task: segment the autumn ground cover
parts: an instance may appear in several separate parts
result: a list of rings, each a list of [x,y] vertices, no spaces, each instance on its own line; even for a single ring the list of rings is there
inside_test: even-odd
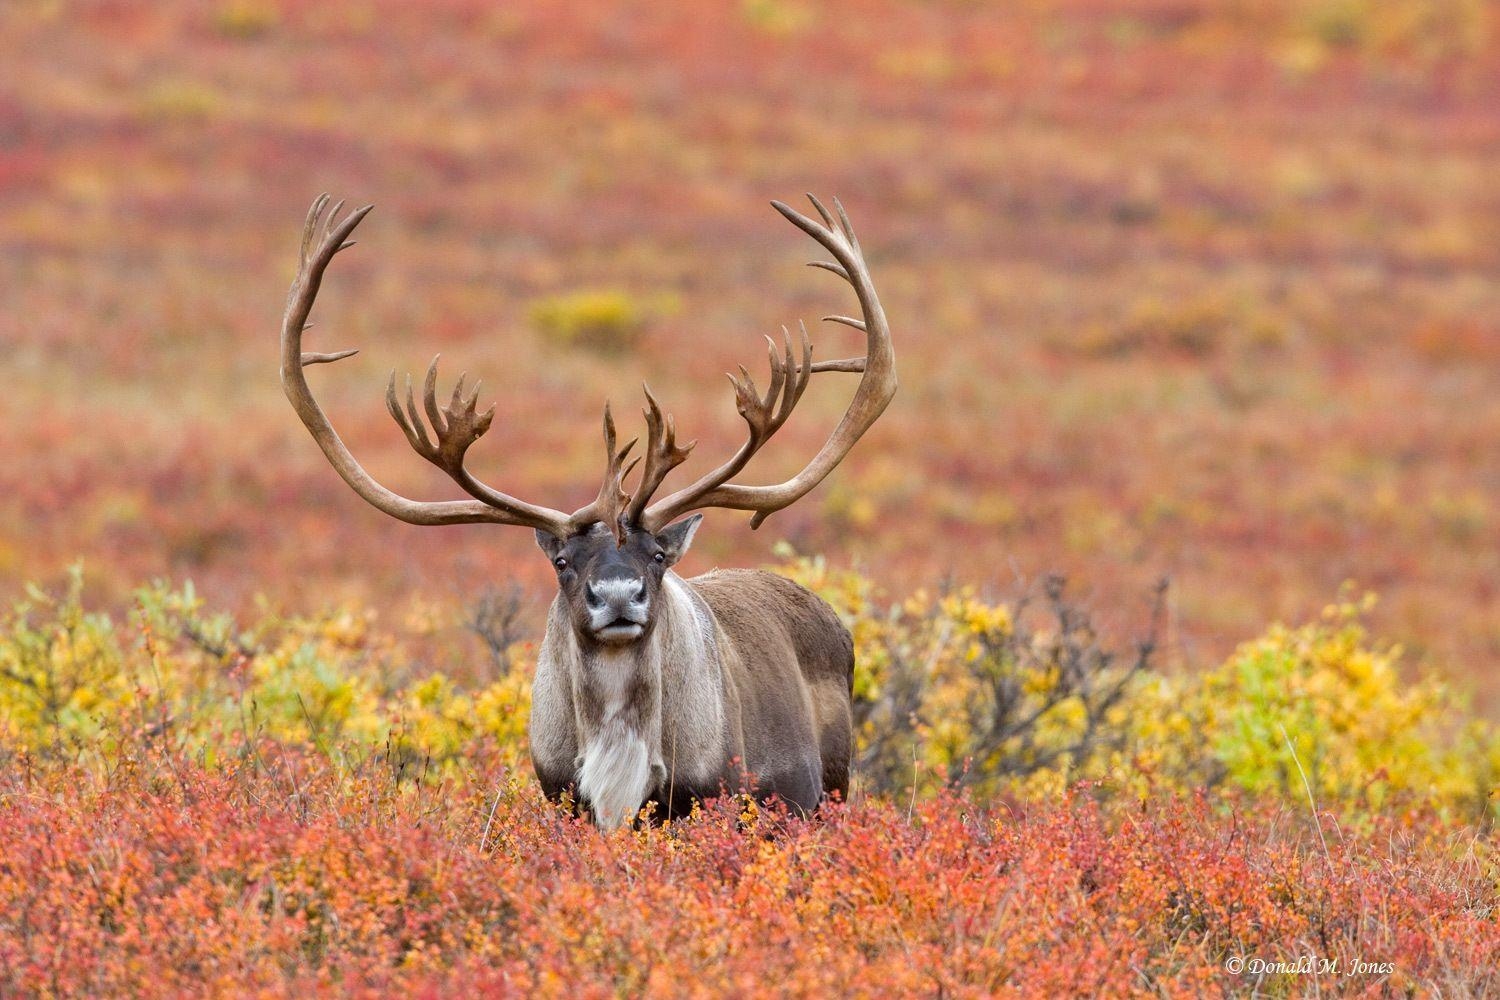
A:
[[[1071,604],[1053,602],[1037,622],[1024,606],[987,604],[967,590],[888,603],[866,580],[805,559],[781,568],[824,593],[851,625],[861,665],[855,693],[860,763],[851,799],[806,822],[724,797],[685,821],[604,835],[543,801],[526,767],[524,731],[534,642],[493,639],[491,659],[450,638],[437,659],[413,659],[412,644],[350,608],[310,617],[241,620],[206,605],[191,588],[144,587],[123,619],[88,607],[79,581],[59,592],[32,591],[0,629],[0,978],[5,995],[855,995],[1260,995],[1489,996],[1500,986],[1500,845],[1493,828],[1500,735],[1479,720],[1454,728],[1463,710],[1439,684],[1412,688],[1348,603],[1297,629],[1273,628],[1200,677],[1165,675],[1103,650]]]
[[[1228,955],[1338,956],[1344,969],[1318,977],[1325,994],[1485,996],[1496,990],[1492,841],[1408,821],[1385,822],[1366,839],[1336,839],[1325,853],[1285,814],[1212,817],[1200,801],[1107,812],[1071,799],[1023,810],[997,810],[943,797],[907,809],[886,799],[837,809],[826,821],[762,836],[741,829],[734,812],[714,812],[673,829],[602,837],[542,808],[531,788],[494,793],[466,782],[402,790],[384,769],[338,779],[292,755],[264,769],[203,770],[197,763],[146,757],[124,761],[105,779],[65,774],[5,779],[7,862],[0,886],[13,927],[0,940],[0,980],[8,991],[63,995],[259,995],[570,996],[1217,995],[1245,988],[1222,970]],[[1313,976],[1246,976],[1268,995],[1307,995]],[[1392,964],[1398,973],[1365,972],[1357,963]]]
[[[1174,577],[1172,653],[1191,665],[1216,659],[1269,620],[1313,615],[1347,578],[1383,594],[1376,624],[1413,655],[1493,693],[1497,650],[1499,317],[1495,21],[1478,0],[1216,4],[1077,0],[1047,4],[726,2],[588,4],[220,3],[17,3],[0,10],[6,72],[0,100],[0,273],[7,383],[0,405],[0,575],[12,588],[88,556],[97,587],[117,599],[151,575],[189,576],[225,603],[247,608],[258,593],[297,609],[358,597],[402,613],[417,599],[463,600],[475,581],[517,579],[541,589],[547,574],[522,532],[406,529],[352,503],[280,398],[274,340],[304,209],[319,190],[379,204],[323,297],[313,347],[361,347],[361,355],[314,376],[339,428],[383,480],[432,497],[446,482],[412,458],[379,399],[389,370],[422,370],[433,353],[485,379],[498,427],[472,456],[479,473],[531,497],[572,509],[594,488],[598,412],[607,396],[626,414],[647,378],[709,462],[740,433],[721,371],[761,363],[761,334],[842,306],[842,291],[803,264],[810,247],[765,205],[809,190],[843,197],[859,226],[897,336],[903,391],[838,479],[755,534],[737,518],[717,517],[691,567],[765,561],[774,539],[858,561],[878,578],[991,585],[1061,571],[1116,608],[1165,573]],[[816,386],[759,473],[791,470],[827,433],[847,386]],[[573,342],[557,305],[626,331],[613,354]],[[850,352],[849,330],[815,329],[821,357]]]
[[[488,4],[475,1],[51,2],[0,3],[0,605],[17,604],[0,633],[0,993],[423,993],[736,993],[770,981],[790,993],[1301,995],[1306,975],[1226,971],[1233,957],[1391,962],[1393,970],[1317,978],[1322,992],[1480,996],[1496,993],[1495,734],[1500,652],[1500,285],[1500,48],[1493,5],[1476,0],[921,2],[898,0]],[[549,505],[576,506],[596,488],[598,411],[607,396],[626,414],[647,378],[708,462],[740,433],[721,371],[758,360],[761,333],[842,307],[842,289],[802,265],[810,248],[764,204],[811,189],[849,205],[895,328],[902,386],[897,402],[830,482],[759,530],[716,514],[684,568],[777,563],[833,600],[857,636],[861,756],[856,798],[817,824],[784,826],[725,802],[684,826],[599,837],[541,806],[525,775],[526,685],[550,574],[524,531],[407,528],[364,508],[324,464],[277,387],[275,334],[305,205],[320,190],[379,205],[320,298],[314,346],[362,352],[313,378],[337,425],[380,479],[424,497],[447,495],[382,411],[385,377],[431,358],[484,377],[498,417],[471,462],[483,477]],[[769,480],[814,450],[844,405],[846,385],[815,386],[758,471]],[[1092,621],[1068,627],[1037,581],[1055,572]],[[816,330],[821,357],[849,354],[848,330]]]

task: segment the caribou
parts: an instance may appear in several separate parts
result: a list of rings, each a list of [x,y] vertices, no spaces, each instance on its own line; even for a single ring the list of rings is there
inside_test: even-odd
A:
[[[814,362],[806,325],[770,343],[770,376],[763,393],[743,366],[730,377],[739,414],[749,430],[734,454],[690,484],[653,501],[667,476],[687,459],[696,442],[679,445],[674,420],[645,386],[646,444],[640,457],[627,463],[635,441],[619,447],[609,404],[604,409],[605,473],[595,499],[571,514],[514,498],[477,479],[464,465],[468,448],[491,428],[495,408],[478,409],[479,386],[467,391],[461,374],[445,406],[438,402],[436,358],[427,370],[420,411],[409,374],[402,400],[393,371],[386,389],[386,407],[415,452],[452,478],[469,500],[416,501],[382,486],[353,457],[311,392],[304,369],[352,356],[356,351],[304,352],[302,337],[325,271],[373,206],[344,213],[323,194],[306,217],[297,272],[282,321],[280,375],[285,394],[332,467],[362,499],[393,517],[415,525],[494,524],[530,527],[556,572],[558,592],[550,607],[533,683],[529,741],[535,773],[546,796],[586,809],[599,829],[610,830],[646,817],[679,816],[696,801],[727,792],[750,794],[810,814],[826,797],[848,795],[852,746],[851,699],[854,658],[851,636],[828,603],[785,577],[757,570],[716,570],[687,580],[675,572],[709,507],[753,512],[752,529],[807,494],[830,474],[889,405],[897,386],[890,332],[860,245],[844,209],[835,199],[832,212],[809,194],[817,220],[775,201],[776,210],[825,249],[832,259],[811,262],[851,285],[863,315],[824,318],[865,333],[865,356]],[[845,414],[812,460],[792,478],[771,486],[733,482],[788,419],[815,373],[858,373],[861,377]]]

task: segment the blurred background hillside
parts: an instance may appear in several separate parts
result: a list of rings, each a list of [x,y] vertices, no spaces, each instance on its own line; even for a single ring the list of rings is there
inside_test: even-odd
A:
[[[685,570],[768,562],[780,539],[906,590],[950,578],[1007,592],[1018,578],[1066,572],[1110,626],[1129,631],[1142,619],[1149,580],[1172,575],[1171,656],[1192,666],[1214,661],[1273,619],[1305,620],[1351,579],[1381,595],[1373,627],[1500,707],[1500,9],[1479,0],[923,2],[772,0],[587,4],[444,2],[17,2],[0,5],[0,442],[0,598],[81,558],[106,602],[148,577],[189,578],[217,605],[311,609],[368,600],[397,622],[517,579],[538,622],[552,575],[525,530],[405,527],[364,506],[328,467],[280,394],[276,334],[305,208],[319,190],[378,206],[321,294],[310,349],[361,348],[358,357],[310,374],[337,427],[379,479],[427,499],[456,491],[411,452],[381,403],[386,376],[444,354],[445,373],[481,375],[498,417],[469,464],[491,484],[569,510],[598,489],[599,411],[608,397],[633,435],[642,378],[698,442],[693,473],[737,444],[742,430],[721,372],[739,363],[764,372],[762,333],[849,307],[847,288],[803,264],[814,248],[765,204],[809,191],[842,197],[861,235],[896,335],[903,390],[884,419],[826,485],[752,534],[745,515],[714,512]],[[767,480],[801,466],[843,410],[853,378],[825,375],[752,473]],[[857,353],[854,332],[814,327],[820,357]]]

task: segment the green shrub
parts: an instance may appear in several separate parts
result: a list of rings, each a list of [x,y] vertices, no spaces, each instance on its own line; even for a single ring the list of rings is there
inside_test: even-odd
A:
[[[1380,808],[1391,794],[1423,799],[1470,813],[1485,810],[1496,779],[1497,742],[1491,729],[1472,717],[1465,702],[1437,680],[1407,681],[1398,670],[1400,649],[1373,643],[1360,621],[1374,599],[1330,605],[1319,620],[1297,628],[1275,625],[1258,639],[1242,644],[1224,664],[1184,683],[1143,695],[1143,700],[1156,702],[1156,712],[1142,712],[1142,719],[1166,719],[1165,728],[1141,727],[1136,738],[1163,763],[1171,753],[1177,778],[1217,778],[1251,792],[1301,797],[1310,789],[1316,797]],[[1194,734],[1202,741],[1196,762],[1181,741]]]

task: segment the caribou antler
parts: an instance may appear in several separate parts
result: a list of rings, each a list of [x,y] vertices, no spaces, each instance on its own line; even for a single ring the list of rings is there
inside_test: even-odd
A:
[[[641,479],[628,507],[626,518],[629,523],[638,524],[646,504],[669,472],[684,461],[696,444],[695,440],[680,448],[676,444],[675,421],[670,414],[664,415],[648,384],[642,385],[649,406],[643,411],[648,427],[648,439],[646,460]]]
[[[387,409],[400,427],[415,451],[454,478],[479,499],[486,499],[481,493],[485,488],[471,477],[463,465],[466,450],[490,428],[494,413],[493,405],[483,414],[477,414],[477,400],[481,383],[476,383],[472,396],[465,400],[462,395],[467,372],[460,375],[448,406],[440,408],[436,401],[437,357],[429,365],[424,387],[424,406],[436,438],[436,443],[427,437],[426,428],[416,409],[411,377],[406,375],[406,413],[402,411],[397,394],[395,370],[391,373],[386,396]]]
[[[595,500],[572,515],[571,522],[580,529],[595,523],[602,523],[614,534],[618,544],[624,545],[628,530],[627,520],[623,515],[631,498],[623,488],[623,480],[637,464],[639,458],[625,465],[625,460],[638,440],[633,439],[616,452],[616,431],[609,405],[606,403],[603,422],[606,462],[606,472],[598,494]]]
[[[863,320],[837,314],[823,318],[866,332],[866,357],[814,363],[805,327],[801,327],[801,362],[794,362],[791,335],[783,328],[784,355],[778,356],[774,342],[770,350],[771,374],[768,390],[763,397],[742,365],[739,377],[729,376],[735,390],[737,408],[749,427],[748,439],[731,458],[687,487],[640,511],[660,480],[644,478],[632,508],[644,529],[657,531],[691,509],[718,507],[755,511],[750,526],[758,527],[769,515],[795,502],[821,482],[842,460],[888,405],[897,388],[890,332],[863,255],[843,207],[835,200],[838,223],[815,196],[807,195],[822,220],[822,225],[776,200],[771,204],[785,217],[828,250],[834,261],[814,261],[809,265],[831,271],[851,283],[860,303]],[[774,486],[746,486],[729,483],[782,425],[800,399],[813,372],[863,372],[863,377],[843,418],[811,462],[792,479]]]
[[[355,460],[313,396],[303,371],[304,366],[336,361],[356,354],[355,349],[326,353],[302,352],[301,339],[326,268],[337,253],[354,245],[348,238],[373,206],[364,206],[339,220],[342,200],[324,217],[329,200],[325,193],[315,200],[306,218],[297,274],[290,291],[283,321],[281,376],[286,395],[334,469],[367,502],[386,513],[415,525],[490,523],[529,526],[564,538],[589,525],[579,517],[590,516],[598,509],[598,500],[572,516],[510,497],[476,480],[462,464],[468,447],[488,430],[493,418],[493,408],[480,415],[477,411],[478,386],[467,400],[463,398],[461,377],[448,407],[440,408],[436,401],[436,358],[428,370],[423,401],[436,440],[428,438],[408,377],[405,415],[397,402],[394,372],[387,391],[387,406],[416,452],[449,474],[474,500],[426,502],[407,499],[380,484]],[[613,454],[612,425],[605,414]],[[611,466],[616,482],[618,491],[619,468]]]
[[[604,415],[606,474],[596,499],[572,514],[518,500],[477,480],[464,466],[466,452],[493,423],[494,407],[478,412],[479,385],[465,397],[466,372],[460,376],[447,407],[437,404],[437,358],[430,364],[422,391],[425,422],[408,375],[403,411],[394,371],[387,387],[386,406],[416,453],[447,473],[473,500],[429,502],[411,500],[379,484],[353,457],[310,392],[303,368],[348,358],[357,351],[303,352],[301,339],[326,268],[336,254],[355,244],[348,238],[372,207],[362,207],[339,219],[343,201],[325,215],[329,198],[323,194],[312,204],[304,228],[298,272],[290,291],[282,329],[282,381],[286,395],[336,471],[367,503],[410,524],[428,525],[484,522],[528,526],[564,538],[603,522],[622,545],[630,529],[638,527],[655,532],[689,510],[712,506],[755,511],[751,527],[805,495],[833,470],[886,407],[897,388],[890,334],[859,246],[842,206],[835,200],[838,223],[815,197],[808,196],[823,221],[821,225],[777,201],[772,204],[789,220],[824,246],[835,259],[812,263],[849,281],[857,294],[864,319],[832,315],[825,318],[866,332],[866,356],[815,363],[806,329],[800,325],[800,360],[785,327],[780,352],[770,337],[770,381],[763,395],[743,365],[731,378],[738,410],[748,426],[747,440],[727,461],[689,486],[648,507],[648,502],[668,474],[685,460],[695,443],[677,446],[675,424],[646,387],[648,439],[641,480],[633,498],[622,485],[636,463],[624,464],[635,441],[616,451],[615,425],[607,404]],[[820,372],[864,373],[846,414],[812,462],[792,479],[774,486],[742,486],[730,482],[786,421],[807,388],[811,375]]]

